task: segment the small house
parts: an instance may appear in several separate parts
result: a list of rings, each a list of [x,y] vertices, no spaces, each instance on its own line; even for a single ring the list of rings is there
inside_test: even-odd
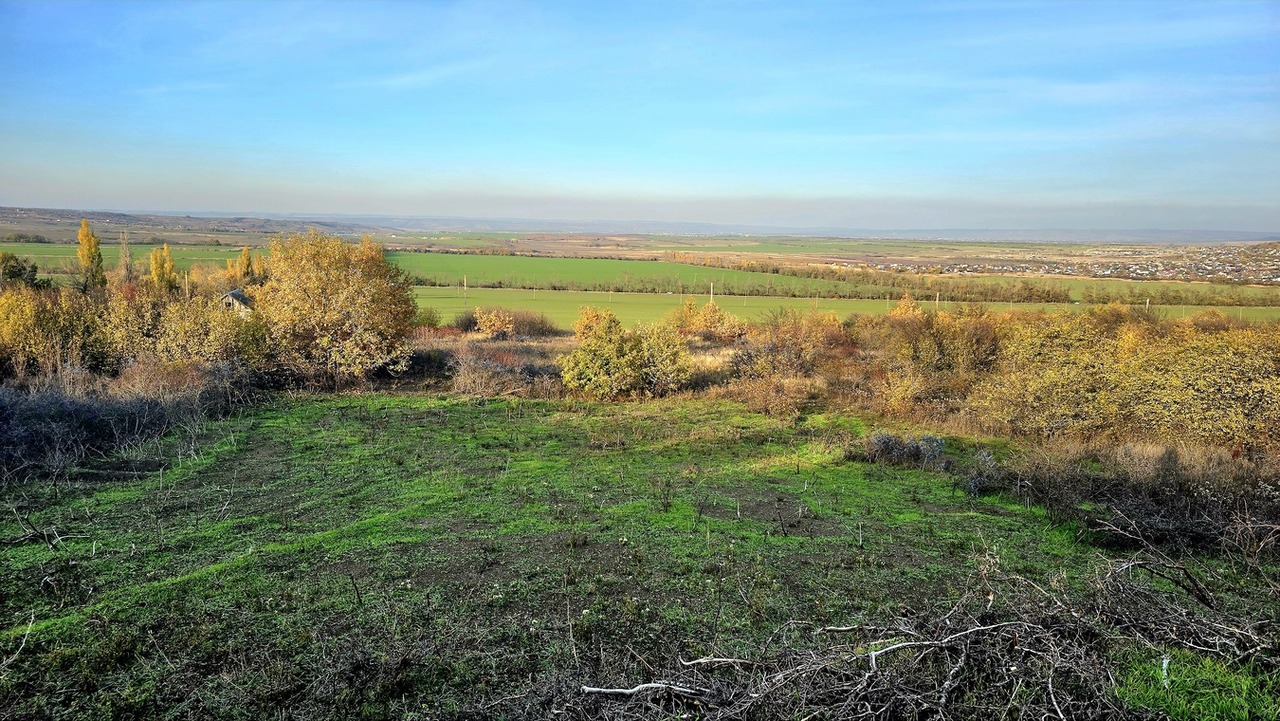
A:
[[[234,289],[222,295],[220,301],[223,307],[228,310],[234,310],[242,315],[246,315],[252,311],[252,301],[242,289]]]

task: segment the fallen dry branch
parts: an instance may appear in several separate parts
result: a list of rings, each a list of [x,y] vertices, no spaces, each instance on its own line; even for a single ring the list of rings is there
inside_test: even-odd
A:
[[[1108,650],[1118,647],[1183,648],[1231,662],[1251,661],[1280,666],[1280,630],[1269,622],[1235,618],[1224,611],[1199,573],[1163,555],[1103,563],[1089,593],[1069,596],[1016,576],[985,576],[974,583],[983,590],[912,618],[899,618],[885,626],[862,624],[821,627],[814,632],[789,634],[772,653],[756,658],[710,655],[691,661],[680,660],[663,673],[667,680],[618,689],[582,689],[604,699],[578,717],[613,718],[695,717],[709,719],[777,719],[1002,718],[1017,719],[1142,718],[1142,711],[1126,707],[1115,693],[1116,680],[1109,665]],[[1156,569],[1155,579],[1172,585],[1157,587],[1148,571]],[[829,634],[839,634],[844,642],[831,644]]]
[[[638,685],[632,688],[601,688],[582,686],[582,693],[590,695],[595,694],[617,696],[632,696],[642,693],[653,691],[665,691],[682,696],[697,698],[704,696],[707,692],[701,689],[689,688],[662,682],[652,682]]]

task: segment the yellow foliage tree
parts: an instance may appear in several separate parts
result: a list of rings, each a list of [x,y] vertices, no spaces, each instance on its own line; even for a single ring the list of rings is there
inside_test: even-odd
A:
[[[104,340],[111,353],[115,366],[121,366],[155,352],[155,341],[160,325],[160,315],[165,303],[166,296],[150,285],[145,284],[119,285],[108,296],[102,327]]]
[[[104,269],[99,239],[90,227],[87,220],[82,219],[78,234],[78,243],[77,256],[80,268],[80,288],[83,293],[106,286],[106,275]]]
[[[158,359],[167,362],[204,363],[224,363],[235,362],[252,368],[264,362],[266,355],[265,331],[256,315],[245,315],[223,308],[219,302],[209,298],[196,297],[188,300],[171,303],[161,311],[155,343],[155,352]]]
[[[356,379],[381,367],[403,368],[410,352],[405,339],[410,333],[416,309],[410,280],[405,271],[387,262],[382,247],[366,237],[357,245],[313,230],[305,234],[293,234],[272,240],[266,263],[267,281],[249,291],[264,325],[270,346],[284,366],[300,374],[336,381]]]
[[[116,279],[119,283],[128,284],[132,283],[136,280],[136,276],[131,249],[129,244],[127,232],[121,231],[119,239],[119,254],[116,272]]]
[[[178,278],[175,270],[171,252],[167,243],[160,248],[156,248],[151,251],[149,259],[150,279],[154,287],[158,290],[165,293],[171,292],[178,287]]]
[[[44,292],[20,286],[0,292],[0,356],[7,372],[20,375],[31,373],[54,375],[67,368],[80,368],[96,371],[104,370],[108,361],[98,330],[98,322],[93,300],[80,293],[69,290],[58,292]]]

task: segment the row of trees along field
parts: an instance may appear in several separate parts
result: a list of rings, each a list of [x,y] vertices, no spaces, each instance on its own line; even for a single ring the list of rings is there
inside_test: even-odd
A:
[[[899,297],[904,293],[927,299],[939,298],[943,301],[978,303],[1071,303],[1071,290],[1062,283],[1021,278],[1007,281],[977,280],[970,278],[947,278],[935,274],[887,271],[861,267],[842,267],[830,265],[793,266],[761,261],[734,261],[682,252],[670,252],[667,259],[678,263],[848,283],[852,287],[835,291],[821,291],[830,297],[882,299],[889,295]],[[1142,285],[1135,283],[1120,287],[1085,286],[1081,290],[1081,301],[1089,305],[1114,303],[1203,306],[1280,306],[1280,293],[1255,288],[1215,285],[1202,285],[1178,287]]]
[[[888,297],[896,298],[907,292],[951,302],[1067,303],[1071,301],[1069,291],[1063,287],[1023,280],[1009,283],[998,283],[943,279],[933,276],[898,274],[867,271],[860,275],[792,268],[785,269],[754,263],[713,264],[676,261],[686,265],[690,264],[751,273],[754,277],[721,277],[714,280],[717,294],[740,296],[882,300]],[[656,269],[653,275],[626,275],[588,280],[540,279],[523,277],[513,274],[508,277],[471,282],[473,287],[644,293],[687,293],[695,290],[690,283],[674,275],[664,275]],[[428,286],[452,286],[457,279],[419,275],[414,277],[414,284]],[[705,290],[708,283],[703,283],[699,290]],[[815,282],[798,282],[796,278]]]
[[[384,258],[382,247],[367,239],[357,245],[314,232],[275,238],[264,256],[246,249],[225,267],[199,266],[180,276],[175,270],[168,246],[154,249],[141,269],[124,245],[116,268],[104,268],[98,237],[85,222],[79,232],[78,271],[73,288],[53,288],[37,280],[33,263],[6,272],[0,294],[0,377],[55,376],[70,368],[110,376],[138,363],[232,364],[259,374],[332,382],[360,376],[380,367],[403,365],[408,355],[406,339],[416,310],[408,277]],[[242,312],[225,294],[239,288],[253,312]]]

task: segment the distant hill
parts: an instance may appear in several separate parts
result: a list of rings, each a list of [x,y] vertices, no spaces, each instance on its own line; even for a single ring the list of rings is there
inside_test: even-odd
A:
[[[831,227],[796,228],[792,227],[658,221],[569,220],[519,218],[478,218],[435,216],[357,216],[336,215],[323,217],[407,231],[426,232],[537,232],[597,234],[610,233],[704,236],[723,235],[816,237],[873,239],[1079,243],[1196,244],[1280,241],[1280,233],[1221,230],[1099,229],[858,229]]]
[[[828,227],[803,228],[768,226],[658,221],[571,220],[520,218],[494,218],[317,214],[313,215],[264,213],[252,216],[207,211],[182,214],[0,207],[0,223],[25,221],[78,222],[82,217],[97,225],[117,225],[143,229],[218,232],[246,232],[271,233],[302,231],[312,227],[335,234],[355,234],[391,231],[426,232],[540,232],[570,234],[599,234],[603,233],[698,236],[780,236],[867,239],[1077,243],[1192,244],[1280,241],[1280,233],[1221,230],[1103,229],[859,229]]]
[[[331,219],[285,219],[233,216],[205,216],[125,213],[109,211],[0,207],[0,223],[43,222],[77,223],[84,218],[95,226],[117,226],[154,231],[243,232],[276,233],[302,231],[314,227],[331,233],[352,234],[381,231],[388,228]]]

